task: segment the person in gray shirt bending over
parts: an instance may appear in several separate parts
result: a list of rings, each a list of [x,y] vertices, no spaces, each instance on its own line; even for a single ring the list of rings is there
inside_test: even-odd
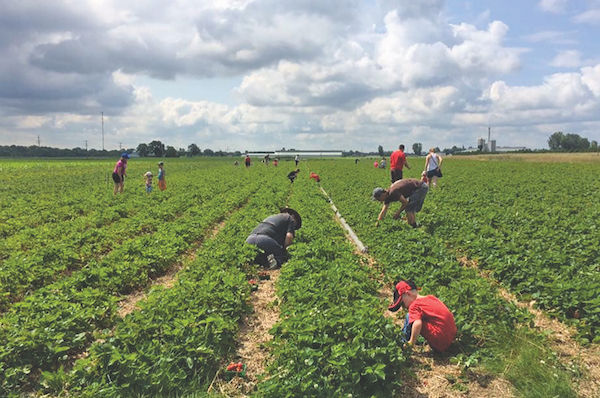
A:
[[[290,208],[283,208],[279,214],[270,216],[264,220],[251,232],[250,236],[246,239],[246,243],[255,245],[265,253],[259,253],[255,261],[259,264],[270,269],[280,268],[282,264],[287,258],[287,248],[292,242],[295,236],[295,231],[301,228],[302,222],[301,217],[298,212]]]

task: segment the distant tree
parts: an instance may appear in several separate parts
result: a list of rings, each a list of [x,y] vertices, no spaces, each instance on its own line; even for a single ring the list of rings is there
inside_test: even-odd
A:
[[[561,132],[555,132],[549,137],[548,142],[548,143],[550,150],[558,151],[562,149],[562,143],[564,139],[564,134]]]
[[[157,157],[162,157],[164,154],[165,150],[165,146],[162,142],[158,140],[154,140],[148,144],[150,154],[151,153]]]
[[[214,151],[211,151],[213,150],[206,148],[203,152],[204,156],[214,156]]]
[[[565,134],[561,132],[555,132],[550,136],[548,140],[548,144],[550,149],[556,151],[586,151],[590,149],[590,144],[589,140],[578,135],[573,133]]]
[[[165,157],[171,158],[176,157],[178,157],[178,153],[176,149],[172,146],[167,146],[165,154]]]
[[[186,154],[186,149],[180,147],[177,152],[178,152],[178,157],[185,156]]]
[[[420,143],[414,143],[412,147],[413,151],[416,154],[414,155],[420,156],[422,152],[422,144]]]
[[[137,149],[136,150],[140,157],[144,157],[148,156],[149,152],[149,148],[147,144],[143,143],[140,143],[137,147]]]
[[[197,156],[201,154],[201,150],[200,149],[196,144],[193,143],[188,146],[188,152],[190,155],[191,156]]]
[[[435,149],[434,149],[436,153],[442,152],[441,151],[439,147],[435,147]]]
[[[384,150],[381,144],[380,146],[379,144],[378,149],[378,153],[380,157],[384,157]]]
[[[591,141],[590,150],[596,152],[598,151],[598,142],[594,140]]]

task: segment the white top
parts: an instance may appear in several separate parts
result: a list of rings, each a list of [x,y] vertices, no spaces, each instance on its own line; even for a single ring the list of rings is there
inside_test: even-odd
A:
[[[431,153],[430,156],[428,164],[428,168],[427,171],[431,171],[434,170],[439,167],[439,162],[438,155],[434,154],[436,153]]]

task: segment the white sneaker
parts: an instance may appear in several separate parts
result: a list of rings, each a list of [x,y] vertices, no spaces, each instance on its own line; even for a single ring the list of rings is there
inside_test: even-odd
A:
[[[276,269],[278,264],[277,265],[277,261],[275,258],[273,254],[271,254],[267,256],[267,259],[269,267],[268,268],[269,270]]]

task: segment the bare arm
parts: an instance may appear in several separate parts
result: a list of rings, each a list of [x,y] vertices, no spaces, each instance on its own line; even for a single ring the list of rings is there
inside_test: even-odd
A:
[[[413,345],[420,334],[422,327],[422,321],[423,320],[419,319],[413,322],[411,330],[411,336],[409,341],[408,342],[409,345]]]
[[[406,160],[405,158],[404,167],[405,165],[407,169],[410,169],[410,167],[407,161]]]
[[[443,159],[440,155],[437,155],[438,161],[438,168],[441,167],[441,166]]]
[[[286,248],[291,245],[292,241],[293,241],[294,235],[290,232],[289,231],[286,235],[284,245],[285,249]]]
[[[376,222],[376,226],[380,225],[379,224],[379,221],[383,219],[384,218],[386,213],[389,206],[389,204],[384,204],[381,211],[380,212],[378,218]]]
[[[426,157],[425,166],[424,165],[424,170],[427,171],[429,161],[430,157],[429,153]]]

